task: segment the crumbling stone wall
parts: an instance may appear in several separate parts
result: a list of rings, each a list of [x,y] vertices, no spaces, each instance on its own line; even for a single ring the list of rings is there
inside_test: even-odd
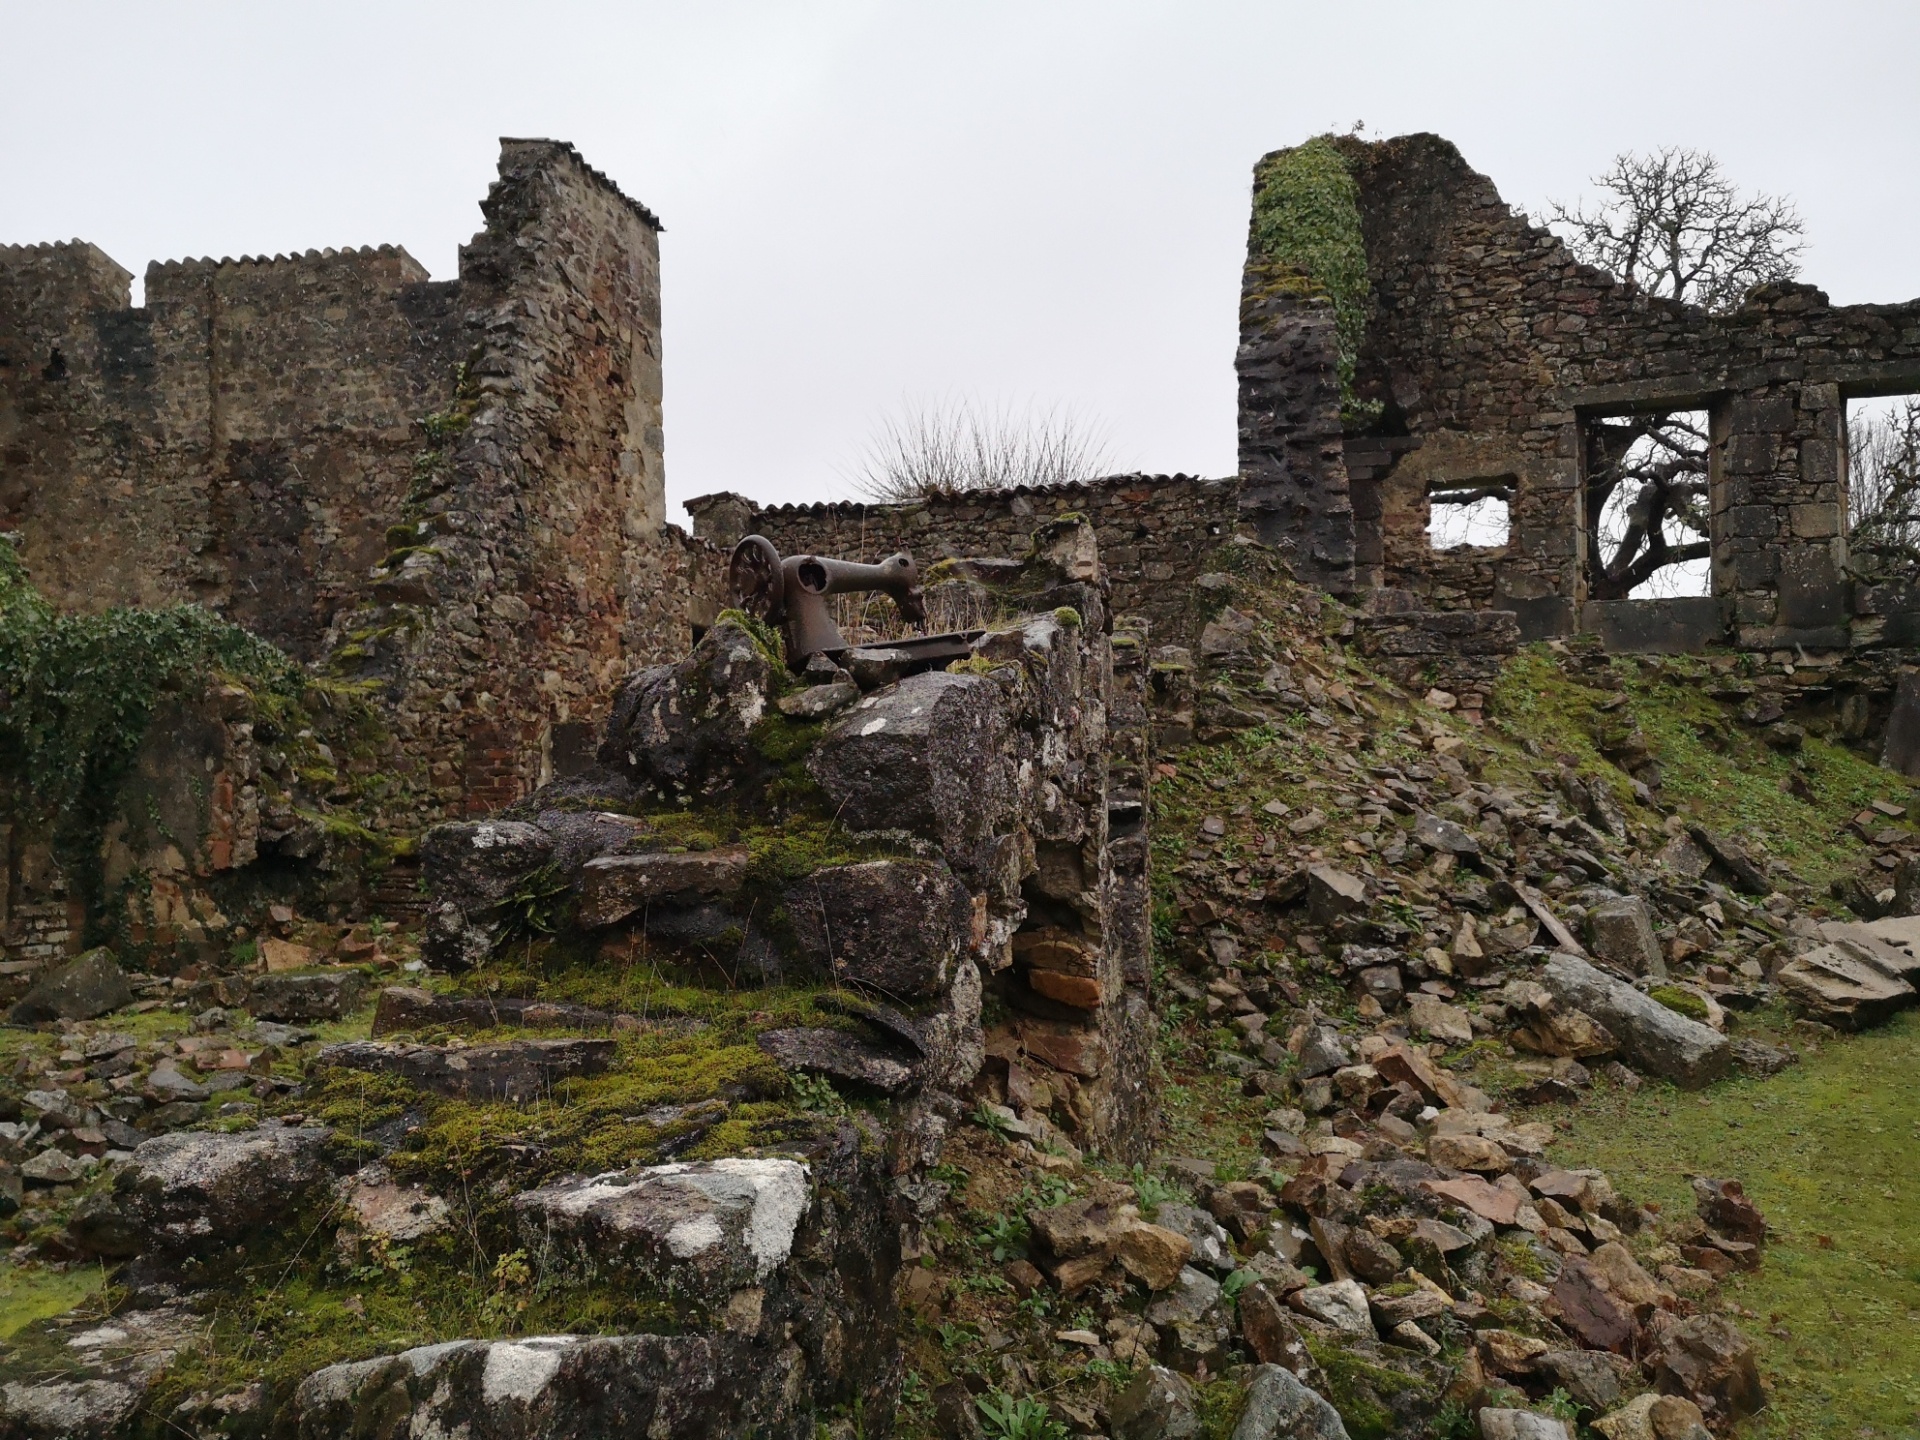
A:
[[[87,243],[0,248],[0,526],[18,530],[36,583],[63,608],[194,600],[340,675],[379,681],[394,719],[390,767],[405,780],[392,818],[503,805],[578,757],[585,730],[628,664],[677,653],[714,607],[718,577],[707,550],[664,524],[657,220],[562,143],[508,139],[484,209],[488,227],[462,250],[459,279],[437,283],[397,247],[263,259],[154,263],[143,308],[129,308],[129,275]]]
[[[1208,558],[1236,535],[1236,480],[1132,474],[1072,485],[932,496],[908,504],[872,504],[854,501],[763,507],[738,494],[720,493],[687,501],[696,536],[725,553],[745,534],[761,533],[784,555],[816,553],[871,561],[898,550],[910,550],[923,569],[936,560],[972,555],[1021,555],[1039,521],[1066,515],[1083,516],[1094,527],[1114,614],[1145,616],[1158,638],[1197,636],[1201,613],[1192,603],[1194,581],[1219,565]]]
[[[1511,608],[1528,636],[1567,633],[1583,622],[1583,427],[1591,418],[1664,408],[1706,408],[1713,417],[1711,492],[1714,596],[1720,601],[1726,636],[1745,648],[1841,647],[1902,636],[1911,630],[1907,598],[1863,589],[1849,596],[1845,542],[1844,399],[1920,388],[1920,303],[1837,307],[1811,285],[1778,284],[1757,289],[1735,313],[1719,315],[1645,295],[1575,261],[1557,239],[1507,207],[1490,181],[1469,168],[1453,145],[1431,134],[1375,142],[1337,141],[1357,183],[1371,291],[1366,336],[1354,365],[1360,403],[1378,408],[1367,434],[1348,437],[1348,452],[1367,451],[1366,479],[1356,482],[1356,513],[1377,507],[1357,496],[1362,485],[1377,485],[1383,582],[1434,608]],[[1510,543],[1500,548],[1434,555],[1426,538],[1426,494],[1437,484],[1507,478],[1514,486]]]

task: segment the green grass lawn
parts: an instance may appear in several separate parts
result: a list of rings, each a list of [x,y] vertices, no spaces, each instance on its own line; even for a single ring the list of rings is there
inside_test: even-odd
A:
[[[1564,1164],[1602,1167],[1624,1193],[1689,1213],[1691,1174],[1740,1179],[1774,1230],[1762,1272],[1729,1282],[1725,1298],[1748,1313],[1736,1317],[1758,1344],[1772,1406],[1742,1430],[1746,1440],[1829,1437],[1920,1437],[1920,1014],[1909,1012],[1883,1030],[1829,1042],[1774,1079],[1730,1081],[1701,1096],[1650,1084],[1637,1095],[1606,1091],[1578,1110],[1556,1118],[1564,1131],[1554,1157]]]

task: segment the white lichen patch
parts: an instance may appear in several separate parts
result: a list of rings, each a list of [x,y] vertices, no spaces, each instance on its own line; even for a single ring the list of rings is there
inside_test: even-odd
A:
[[[508,1399],[530,1404],[543,1391],[561,1365],[565,1350],[577,1342],[572,1336],[547,1336],[516,1342],[494,1342],[489,1347],[482,1380],[482,1394],[485,1402],[492,1406]]]

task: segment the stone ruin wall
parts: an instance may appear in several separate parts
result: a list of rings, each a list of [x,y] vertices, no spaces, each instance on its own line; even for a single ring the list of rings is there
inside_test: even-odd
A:
[[[1194,581],[1218,564],[1218,551],[1236,535],[1236,480],[1132,474],[1069,485],[1018,489],[1002,493],[942,495],[900,505],[851,501],[764,507],[730,492],[687,501],[696,536],[725,554],[743,535],[760,533],[784,555],[816,553],[872,562],[901,549],[911,552],[923,570],[936,561],[970,555],[1022,556],[1039,521],[1069,515],[1083,516],[1094,529],[1115,615],[1145,617],[1156,640],[1190,641],[1197,633],[1200,611],[1192,603]]]
[[[386,811],[362,818],[403,835],[438,816],[493,810],[588,756],[596,717],[628,667],[678,654],[718,606],[719,570],[709,549],[665,523],[657,221],[562,143],[508,140],[484,204],[486,228],[461,250],[459,279],[435,283],[398,247],[261,259],[154,263],[142,307],[130,307],[130,275],[89,243],[0,247],[0,527],[15,532],[35,583],[61,610],[198,602],[339,680],[371,682],[388,732],[379,765],[394,781]],[[79,943],[71,899],[32,824],[8,826],[9,957]],[[182,842],[202,879],[214,872],[198,830]]]
[[[1378,546],[1378,584],[1419,609],[1512,609],[1527,638],[1594,629],[1622,648],[1683,649],[1726,640],[1748,650],[1827,649],[1908,640],[1915,632],[1911,598],[1849,585],[1846,572],[1845,399],[1920,389],[1920,303],[1836,307],[1808,284],[1763,286],[1728,316],[1646,296],[1573,259],[1560,241],[1509,208],[1446,140],[1415,134],[1381,143],[1338,142],[1357,183],[1371,289],[1367,335],[1356,365],[1355,395],[1383,406],[1383,423],[1345,440],[1356,514],[1379,514],[1379,535],[1358,541],[1363,552]],[[1664,408],[1707,408],[1712,418],[1711,532],[1714,597],[1707,603],[1612,602],[1585,605],[1582,499],[1585,423],[1593,418]],[[1427,497],[1432,485],[1504,477],[1516,482],[1508,546],[1434,553],[1426,537]]]

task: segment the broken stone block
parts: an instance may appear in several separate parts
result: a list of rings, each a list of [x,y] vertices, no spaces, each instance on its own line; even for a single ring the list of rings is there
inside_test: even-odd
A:
[[[619,1021],[634,1028],[680,1030],[699,1027],[701,1022],[675,1018],[646,1022],[583,1006],[513,997],[442,995],[415,987],[389,986],[381,991],[371,1027],[373,1036],[438,1027],[453,1029],[486,1029],[507,1025],[595,1032],[623,1028]]]
[[[1698,1215],[1711,1229],[1728,1238],[1754,1245],[1764,1244],[1768,1234],[1767,1222],[1758,1208],[1745,1194],[1741,1183],[1736,1180],[1723,1181],[1696,1175],[1691,1181]]]
[[[758,1046],[786,1070],[822,1075],[831,1080],[888,1095],[899,1095],[915,1087],[917,1079],[913,1066],[880,1046],[845,1031],[823,1028],[782,1028],[760,1034]]]
[[[1242,1290],[1238,1304],[1238,1316],[1243,1340],[1260,1363],[1281,1365],[1296,1375],[1310,1374],[1314,1366],[1299,1330],[1272,1287],[1266,1281],[1259,1281]]]
[[[811,1378],[799,1346],[749,1349],[733,1336],[639,1334],[620,1336],[553,1335],[509,1340],[461,1340],[323,1368],[300,1382],[284,1414],[293,1433],[317,1436],[390,1434],[588,1440],[652,1432],[696,1437],[802,1433],[795,1407],[806,1405]]]
[[[1545,1376],[1558,1388],[1565,1389],[1573,1400],[1583,1408],[1596,1414],[1603,1414],[1618,1405],[1626,1388],[1638,1380],[1636,1369],[1629,1359],[1602,1351],[1560,1350],[1542,1354],[1534,1364],[1535,1372]]]
[[[1552,1297],[1560,1309],[1560,1324],[1588,1349],[1624,1352],[1634,1337],[1635,1323],[1633,1312],[1610,1292],[1603,1277],[1585,1259],[1568,1259],[1552,1288]]]
[[[354,1010],[366,986],[366,976],[357,969],[345,968],[310,974],[269,974],[249,978],[241,1007],[257,1018],[280,1022],[303,1022],[338,1018]]]
[[[966,889],[948,868],[932,861],[904,859],[875,861],[825,868],[790,886],[784,899],[797,946],[811,964],[834,979],[903,1000],[927,999],[944,993],[971,938],[972,902]]]
[[[1196,1206],[1165,1202],[1155,1210],[1155,1223],[1187,1239],[1191,1248],[1191,1264],[1223,1276],[1236,1268],[1232,1239],[1224,1228],[1210,1215]]]
[[[1366,884],[1361,878],[1330,865],[1316,864],[1308,868],[1306,890],[1308,917],[1313,924],[1324,926],[1345,915],[1364,909],[1367,901]]]
[[[1574,1432],[1570,1421],[1528,1410],[1482,1407],[1477,1416],[1482,1440],[1573,1440]]]
[[[766,714],[775,691],[775,661],[741,625],[723,618],[708,629],[691,653],[675,664],[654,666],[630,676],[619,688],[598,755],[600,762],[625,773],[642,793],[663,798],[712,800],[758,780],[772,766],[753,744],[753,731]]]
[[[1766,1403],[1752,1342],[1731,1324],[1715,1315],[1696,1315],[1662,1329],[1648,1366],[1658,1390],[1691,1399],[1718,1424],[1734,1422],[1758,1412]]]
[[[129,982],[117,964],[111,950],[101,946],[86,952],[40,979],[9,1011],[8,1023],[16,1025],[29,1025],[59,1020],[77,1021],[97,1018],[133,1002],[133,994]]]
[[[1479,842],[1473,834],[1457,823],[1442,818],[1422,810],[1417,814],[1412,836],[1415,841],[1437,852],[1463,858],[1478,857],[1480,850]]]
[[[584,1038],[580,1039],[532,1039],[473,1046],[434,1046],[395,1041],[349,1042],[323,1047],[313,1064],[397,1075],[432,1093],[470,1100],[524,1103],[550,1094],[555,1084],[572,1077],[604,1073],[617,1052],[613,1039]]]
[[[218,1253],[260,1226],[285,1219],[329,1176],[323,1157],[331,1133],[324,1128],[267,1126],[233,1133],[177,1132],[142,1142],[115,1180],[116,1200],[140,1221],[154,1248],[176,1253],[200,1250]]]
[[[1645,900],[1638,896],[1627,896],[1602,902],[1589,915],[1591,951],[1597,958],[1613,963],[1633,975],[1650,975],[1664,980],[1667,974],[1664,958],[1653,930],[1651,915]]]
[[[750,860],[745,848],[685,853],[650,853],[597,856],[584,864],[575,883],[577,901],[574,923],[584,930],[610,926],[652,905],[685,906],[730,896],[740,888]]]
[[[1468,1012],[1461,1008],[1450,1005],[1432,995],[1416,994],[1407,1000],[1407,1020],[1414,1030],[1449,1044],[1464,1045],[1472,1043],[1474,1037]]]
[[[1818,925],[1821,938],[1888,975],[1911,985],[1920,985],[1920,916],[1898,916],[1861,924],[1829,921]]]
[[[1727,872],[1735,888],[1746,894],[1760,896],[1768,895],[1773,888],[1764,871],[1747,853],[1744,848],[1729,838],[1698,824],[1687,827],[1689,835],[1709,856]]]
[[[1276,1362],[1257,1366],[1248,1382],[1245,1401],[1230,1440],[1347,1440],[1347,1431],[1337,1411],[1327,1400],[1304,1384],[1292,1371]]]
[[[1620,980],[1574,956],[1556,953],[1539,973],[1539,983],[1566,1009],[1583,1011],[1598,1021],[1614,1036],[1623,1055],[1639,1066],[1687,1088],[1699,1088],[1725,1075],[1731,1067],[1731,1052],[1726,1036],[1672,1011]]]
[[[444,1229],[451,1223],[451,1211],[446,1201],[418,1185],[397,1183],[384,1164],[376,1162],[339,1182],[337,1193],[351,1224],[360,1232],[395,1242],[411,1242]]]
[[[493,820],[437,825],[427,831],[420,844],[424,880],[433,899],[422,944],[423,952],[432,963],[451,968],[466,968],[483,962],[498,936],[502,922],[495,912],[500,903],[549,863],[553,856],[554,838],[541,827],[525,821]]]
[[[1619,1408],[1594,1420],[1591,1428],[1605,1440],[1711,1440],[1711,1433],[1706,1429],[1700,1408],[1691,1401],[1680,1396],[1645,1394],[1635,1398]]]
[[[1157,1294],[1143,1312],[1143,1319],[1162,1333],[1164,1357],[1177,1368],[1192,1369],[1216,1356],[1230,1337],[1231,1329],[1220,1283],[1190,1265],[1182,1270],[1173,1285]]]
[[[559,1270],[589,1275],[615,1273],[659,1290],[718,1302],[742,1287],[763,1284],[790,1259],[799,1228],[813,1203],[809,1166],[787,1158],[729,1158],[649,1167],[597,1176],[565,1179],[519,1195],[512,1203],[527,1246],[549,1254]]]
[[[983,676],[928,671],[865,698],[832,721],[807,761],[811,775],[827,792],[839,823],[854,831],[903,831],[937,843],[955,867],[970,868],[981,842],[1005,829],[1016,794],[1007,702],[998,685]]]
[[[838,712],[858,700],[861,694],[860,686],[849,680],[816,685],[780,698],[778,707],[782,714],[802,720],[819,719]]]
[[[1366,1292],[1356,1280],[1346,1279],[1297,1291],[1288,1297],[1289,1305],[1304,1314],[1347,1333],[1373,1339],[1375,1334]]]
[[[1843,1029],[1856,1030],[1882,1023],[1894,1013],[1915,1001],[1915,987],[1842,950],[1838,945],[1820,945],[1780,967],[1773,978],[1783,992],[1816,1019]]]
[[[0,1385],[0,1432],[14,1440],[107,1440],[130,1433],[153,1384],[164,1376],[174,1356],[204,1334],[204,1318],[181,1305],[121,1310],[106,1323],[66,1332],[57,1370],[26,1374]]]
[[[1303,1080],[1330,1074],[1351,1064],[1352,1056],[1337,1030],[1324,1026],[1316,1026],[1307,1031],[1297,1057],[1299,1075]]]
[[[1110,1408],[1113,1440],[1192,1440],[1201,1434],[1201,1420],[1192,1385],[1183,1376],[1160,1365],[1149,1365],[1138,1372],[1129,1386]]]
[[[1185,1236],[1165,1227],[1143,1221],[1138,1221],[1122,1230],[1114,1251],[1115,1258],[1126,1271],[1151,1291],[1158,1292],[1172,1286],[1193,1255],[1193,1243]]]

